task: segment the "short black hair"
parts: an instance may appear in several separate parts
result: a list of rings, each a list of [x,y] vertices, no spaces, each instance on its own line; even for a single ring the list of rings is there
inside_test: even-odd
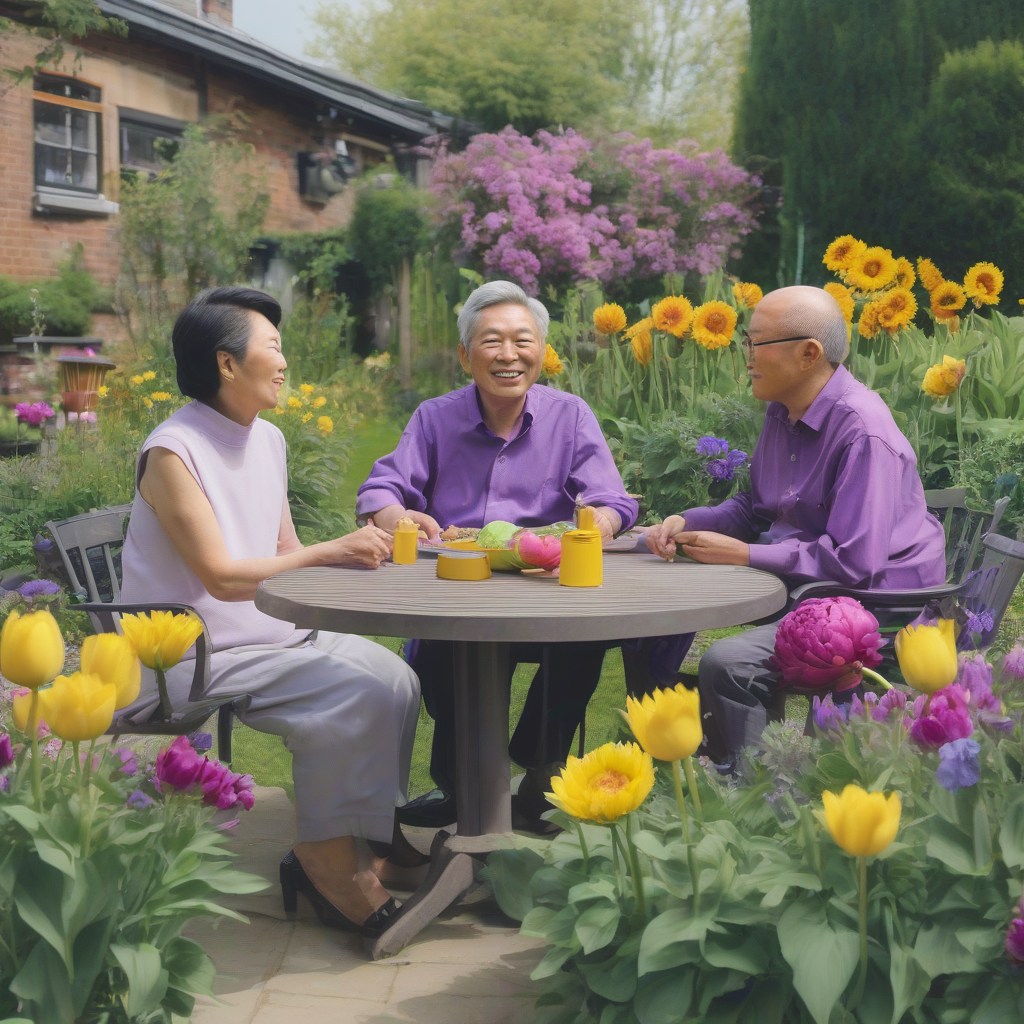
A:
[[[277,328],[282,316],[281,304],[266,292],[241,286],[209,288],[198,294],[176,319],[172,333],[172,342],[178,387],[183,395],[208,403],[216,396],[220,387],[220,374],[216,355],[217,351],[227,351],[240,362],[244,361],[252,326],[246,311],[259,312]]]

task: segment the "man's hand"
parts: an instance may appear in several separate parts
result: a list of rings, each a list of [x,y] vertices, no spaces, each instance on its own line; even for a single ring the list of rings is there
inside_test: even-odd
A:
[[[429,541],[434,541],[438,539],[441,531],[441,528],[435,519],[423,512],[407,511],[399,518],[408,518],[415,522],[421,530],[425,532]]]
[[[710,564],[741,565],[749,566],[749,545],[730,536],[709,531],[691,531],[677,534],[674,539],[680,546],[684,554],[701,563]]]
[[[677,552],[677,538],[684,536],[685,522],[684,517],[677,515],[671,515],[660,524],[651,527],[645,535],[645,542],[650,550],[661,557],[670,560],[674,558]]]
[[[612,510],[601,507],[594,510],[594,527],[600,531],[602,543],[607,543],[613,539],[621,525],[621,518]]]
[[[403,518],[411,519],[427,534],[428,540],[435,541],[440,533],[439,524],[431,517],[425,513],[407,510],[396,504],[385,507],[368,517],[369,523],[393,534],[399,520]]]
[[[320,545],[323,550],[325,564],[367,567],[375,569],[392,554],[393,542],[391,535],[375,526],[370,524],[348,535]]]

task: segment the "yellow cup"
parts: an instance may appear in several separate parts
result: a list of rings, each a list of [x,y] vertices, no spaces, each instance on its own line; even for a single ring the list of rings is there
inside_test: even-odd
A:
[[[447,580],[470,581],[485,580],[491,578],[491,569],[487,554],[483,551],[452,551],[438,553],[436,573],[438,578]]]
[[[567,531],[561,538],[561,559],[559,571],[559,585],[574,587],[597,587],[603,584],[603,555],[601,533],[595,529]]]
[[[407,519],[400,519],[395,528],[392,560],[396,564],[412,564],[417,560],[418,548],[418,526],[414,521]]]

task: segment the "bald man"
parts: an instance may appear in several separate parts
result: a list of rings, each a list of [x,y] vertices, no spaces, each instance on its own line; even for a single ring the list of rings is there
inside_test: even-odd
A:
[[[848,332],[840,308],[829,294],[818,288],[797,285],[769,293],[755,308],[746,341],[747,365],[754,397],[768,403],[764,423],[751,462],[751,489],[713,508],[696,508],[669,517],[646,535],[649,548],[666,559],[678,549],[701,563],[750,565],[780,576],[790,589],[811,581],[830,580],[854,588],[905,589],[939,585],[945,582],[944,534],[941,524],[928,513],[914,453],[880,396],[856,380],[842,364],[848,352]],[[701,659],[698,674],[703,706],[711,711],[730,755],[758,739],[767,721],[766,710],[781,677],[767,668],[778,624],[770,624],[715,642]]]

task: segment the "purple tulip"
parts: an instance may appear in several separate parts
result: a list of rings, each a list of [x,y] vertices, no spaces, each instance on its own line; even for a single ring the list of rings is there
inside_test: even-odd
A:
[[[939,748],[940,764],[936,772],[936,780],[948,791],[974,786],[980,780],[980,765],[979,761],[980,745],[972,739],[962,738],[945,744]]]
[[[871,711],[872,718],[876,721],[885,721],[893,711],[898,715],[902,713],[907,703],[907,696],[901,691],[894,688],[887,691],[878,701]]]
[[[812,704],[812,712],[816,728],[821,732],[839,732],[847,724],[850,712],[850,704],[837,705],[833,700],[831,693],[828,693],[823,700],[819,696],[814,696]]]
[[[205,758],[200,758],[192,748],[186,736],[178,736],[170,746],[158,754],[155,766],[155,776],[158,784],[166,784],[180,791],[186,791],[194,786],[201,776],[205,762]]]
[[[126,802],[128,806],[137,809],[144,809],[150,806],[154,803],[153,799],[143,792],[142,790],[136,789],[129,796]]]
[[[158,787],[166,784],[180,791],[188,791],[196,787],[202,791],[204,803],[222,810],[241,804],[247,810],[254,805],[253,780],[250,775],[242,776],[232,772],[229,768],[196,753],[185,736],[179,736],[170,746],[158,755],[155,771]]]
[[[718,457],[723,456],[729,451],[729,444],[725,439],[717,438],[710,436],[705,436],[699,439],[695,447],[696,454],[706,457]]]
[[[1018,643],[1005,655],[1003,663],[1003,672],[1007,675],[1016,679],[1024,679],[1024,645]]]
[[[14,754],[10,738],[6,733],[0,736],[0,770],[7,768],[14,760]]]
[[[958,684],[954,683],[931,695],[922,694],[913,704],[914,719],[910,727],[910,736],[921,746],[928,749],[937,749],[955,740],[970,738],[975,730],[969,709],[969,694]]]
[[[4,776],[0,776],[0,793],[4,793],[8,791],[10,783],[9,777]]]
[[[1016,918],[1012,920],[1006,936],[1006,950],[1008,955],[1014,962],[1024,965],[1024,909],[1021,909],[1022,918]]]
[[[114,754],[121,760],[121,765],[116,769],[126,777],[132,777],[138,773],[138,765],[135,752],[128,748],[122,747],[115,749]]]
[[[972,703],[992,693],[993,681],[993,669],[981,654],[961,654],[959,658],[959,669],[956,682],[964,688],[971,696]]]
[[[850,689],[860,684],[862,667],[873,668],[883,660],[878,652],[882,642],[876,618],[854,599],[846,597],[809,599],[782,618],[777,632],[772,667],[781,672],[785,685],[812,688],[834,687],[838,690]]]

